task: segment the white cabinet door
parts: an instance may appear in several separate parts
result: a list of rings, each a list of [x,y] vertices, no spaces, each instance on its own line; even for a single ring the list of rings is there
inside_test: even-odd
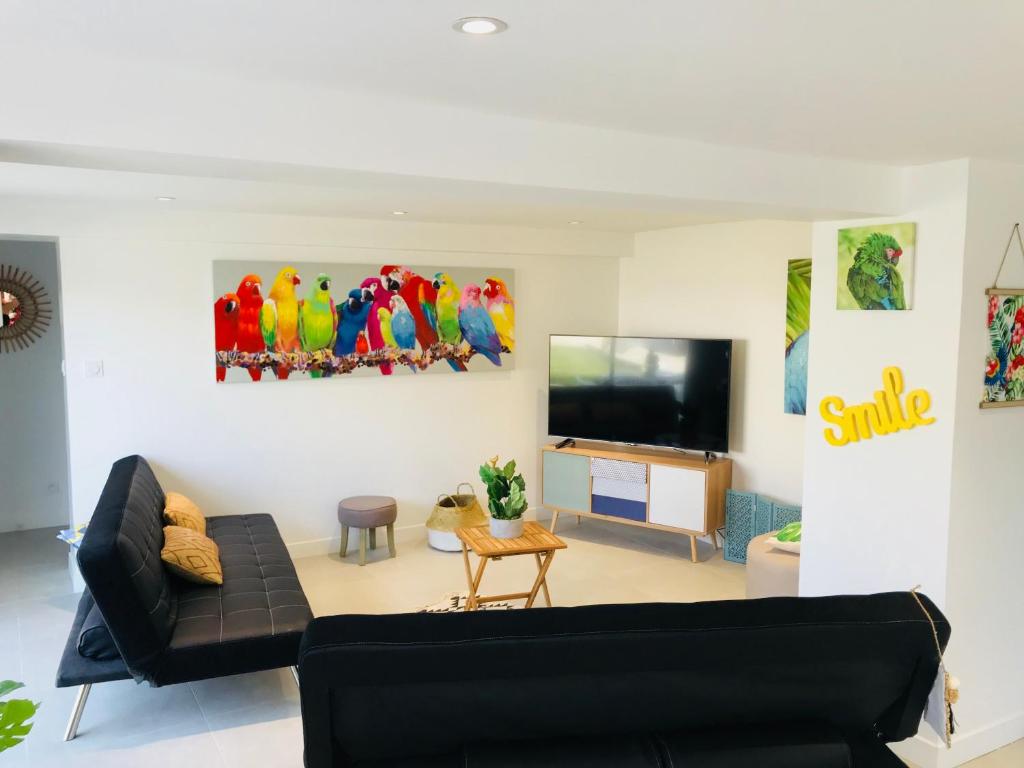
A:
[[[705,491],[706,473],[696,470],[652,464],[650,476],[650,498],[648,516],[648,521],[652,523],[680,528],[696,532],[703,532],[705,523]]]

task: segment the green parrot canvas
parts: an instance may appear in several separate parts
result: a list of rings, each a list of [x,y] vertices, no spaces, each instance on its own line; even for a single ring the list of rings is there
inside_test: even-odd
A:
[[[911,308],[912,289],[916,252],[916,225],[912,223],[896,223],[847,228],[838,230],[837,310],[906,310]]]

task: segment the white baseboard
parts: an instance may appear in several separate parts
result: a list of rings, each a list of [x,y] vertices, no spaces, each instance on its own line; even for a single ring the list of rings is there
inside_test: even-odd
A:
[[[895,752],[903,759],[912,763],[920,768],[954,768],[1007,745],[1024,738],[1024,712],[1018,712],[999,721],[971,731],[954,734],[951,748],[947,750],[927,726],[922,726],[922,733],[897,744],[892,745]]]

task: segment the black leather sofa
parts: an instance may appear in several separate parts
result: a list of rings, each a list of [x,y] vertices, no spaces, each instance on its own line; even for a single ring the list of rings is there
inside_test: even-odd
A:
[[[183,581],[168,573],[162,562],[164,493],[146,460],[138,455],[115,462],[78,552],[78,565],[88,588],[83,594],[57,674],[57,687],[81,686],[65,739],[74,738],[91,684],[131,678],[159,686],[296,665],[300,640],[312,614],[289,555],[271,515],[263,514],[208,517],[206,534],[218,544],[224,577],[223,586],[206,586]]]
[[[909,592],[876,595],[673,604],[609,605],[447,615],[336,616],[314,619],[306,633],[298,656],[306,768],[585,768],[739,768],[829,768],[833,766],[903,766],[885,744],[915,734],[939,662],[930,622]],[[950,627],[935,606],[922,595],[944,648]]]

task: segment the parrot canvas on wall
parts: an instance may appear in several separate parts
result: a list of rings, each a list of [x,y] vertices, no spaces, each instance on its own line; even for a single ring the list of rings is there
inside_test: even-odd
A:
[[[911,308],[916,249],[916,223],[894,223],[839,229],[838,239],[837,310],[906,310]]]
[[[987,319],[990,348],[986,359],[982,407],[1024,406],[1024,296],[1017,290],[1001,294],[993,288],[988,297]]]
[[[249,261],[217,261],[213,262],[214,368],[216,382],[254,382],[328,378],[344,375],[378,376],[431,374],[511,369],[515,367],[515,284],[513,269],[408,265]]]
[[[785,359],[784,406],[784,413],[806,415],[809,340],[811,271],[811,259],[788,260],[787,279],[786,337]]]

